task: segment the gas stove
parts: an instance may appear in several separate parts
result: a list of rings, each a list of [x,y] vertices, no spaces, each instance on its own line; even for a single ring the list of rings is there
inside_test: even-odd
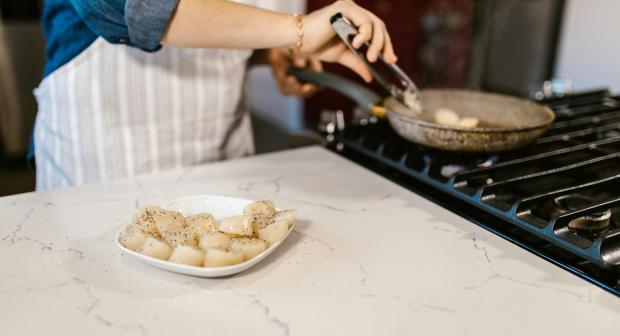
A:
[[[558,117],[549,132],[535,143],[519,150],[495,154],[469,154],[440,151],[413,144],[399,137],[385,121],[367,119],[342,127],[331,127],[333,133],[328,136],[329,148],[387,178],[465,217],[474,223],[502,237],[564,269],[620,297],[620,97],[615,97],[605,90],[548,99],[541,102],[554,110]]]

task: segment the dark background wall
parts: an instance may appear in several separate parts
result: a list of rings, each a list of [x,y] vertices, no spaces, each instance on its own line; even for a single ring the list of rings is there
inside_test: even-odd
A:
[[[11,111],[14,125],[7,125],[14,130],[11,134],[13,144],[9,147],[0,139],[0,196],[34,190],[34,176],[27,166],[25,156],[29,137],[36,113],[37,106],[31,91],[38,85],[43,68],[44,61],[43,50],[43,38],[39,23],[40,9],[38,0],[0,0],[0,12],[4,35],[4,47],[11,69],[15,75],[14,85],[19,105],[18,111]]]
[[[34,20],[38,19],[39,15],[39,1],[35,0],[2,0],[0,3],[0,11],[2,15],[2,20]]]

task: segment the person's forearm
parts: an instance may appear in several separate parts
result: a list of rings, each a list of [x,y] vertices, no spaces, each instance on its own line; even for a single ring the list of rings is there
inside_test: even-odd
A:
[[[162,44],[179,47],[202,48],[228,48],[261,49],[294,46],[297,40],[297,26],[292,15],[278,13],[224,0],[180,0],[178,7],[161,42]]]

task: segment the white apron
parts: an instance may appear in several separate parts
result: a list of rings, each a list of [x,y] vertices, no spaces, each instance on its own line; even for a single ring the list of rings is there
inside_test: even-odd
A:
[[[39,107],[34,134],[37,182],[36,189],[42,191],[93,182],[99,182],[253,154],[253,142],[250,120],[242,98],[242,91],[247,58],[252,54],[249,50],[184,49],[165,47],[157,53],[146,53],[131,47],[110,44],[100,38],[77,57],[45,78],[35,92]]]

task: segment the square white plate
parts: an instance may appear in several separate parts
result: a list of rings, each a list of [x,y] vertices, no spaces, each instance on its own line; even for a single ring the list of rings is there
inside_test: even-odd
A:
[[[122,251],[128,255],[146,263],[168,271],[189,275],[201,277],[220,277],[232,275],[246,270],[260,262],[280,246],[294,228],[295,223],[293,223],[290,228],[284,239],[272,245],[265,251],[251,259],[242,263],[230,266],[220,267],[200,267],[180,264],[162,260],[144,255],[128,249],[120,243],[119,237],[125,226],[117,232],[115,240],[116,244]],[[242,214],[245,206],[254,201],[243,199],[230,197],[211,195],[197,195],[180,198],[159,205],[163,208],[180,212],[185,216],[206,212],[211,213],[218,221],[225,217]]]

